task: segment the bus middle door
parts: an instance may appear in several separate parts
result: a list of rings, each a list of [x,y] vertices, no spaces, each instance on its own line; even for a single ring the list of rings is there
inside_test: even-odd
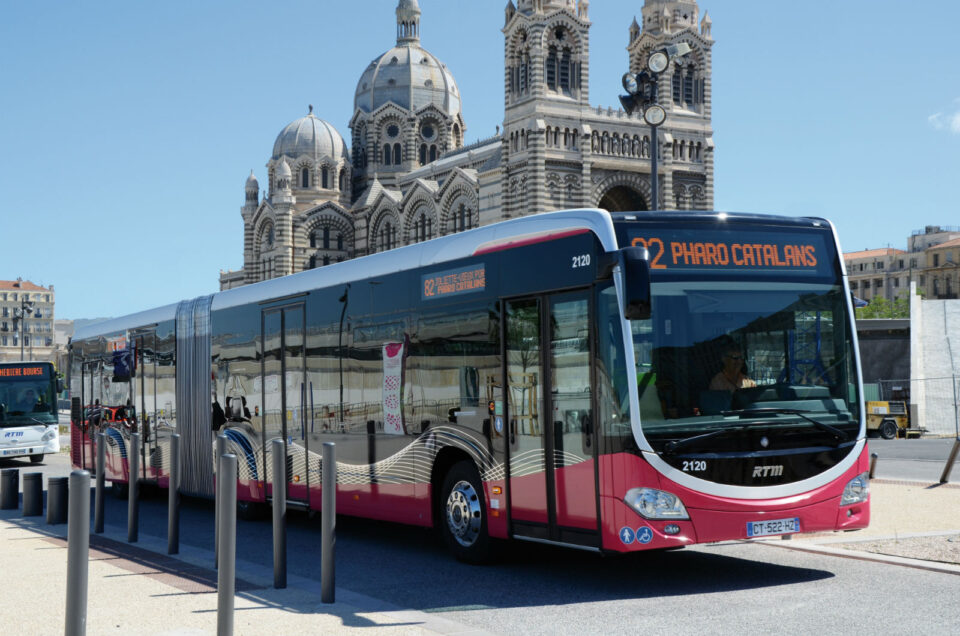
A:
[[[506,338],[505,375],[508,405],[510,520],[514,537],[594,547],[600,545],[597,507],[596,450],[592,420],[591,342],[589,326],[590,312],[589,292],[582,290],[505,301]]]
[[[305,423],[305,312],[304,303],[299,303],[262,309],[262,402],[263,406],[262,431],[264,464],[271,489],[273,482],[272,439],[282,439],[284,443],[288,489],[288,501],[306,504],[309,490],[309,477],[307,468],[308,446]]]

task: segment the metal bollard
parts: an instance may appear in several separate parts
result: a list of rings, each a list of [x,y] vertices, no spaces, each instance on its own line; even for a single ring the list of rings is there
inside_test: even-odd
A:
[[[226,452],[226,446],[228,439],[225,434],[221,434],[216,437],[215,464],[215,479],[215,536],[214,540],[215,544],[215,559],[214,568],[218,567],[219,563],[219,529],[221,502],[219,495],[219,467],[220,459]]]
[[[9,468],[0,470],[0,509],[5,510],[17,509],[19,505],[19,470],[14,468]]]
[[[128,465],[129,469],[128,482],[128,543],[134,543],[138,541],[138,525],[139,513],[138,486],[140,467],[140,435],[134,432],[131,436],[130,452],[128,454]]]
[[[69,477],[68,553],[67,591],[65,623],[65,636],[83,636],[86,632],[89,544],[90,474],[87,470],[74,470]]]
[[[49,524],[62,524],[67,522],[68,488],[68,477],[48,477],[47,502],[47,511],[46,522]]]
[[[869,476],[868,474],[869,479],[873,479],[875,475],[876,463],[877,463],[878,455],[877,453],[871,453],[871,459],[870,463]]]
[[[168,490],[168,554],[179,554],[179,483],[180,479],[179,470],[179,452],[180,434],[173,434],[170,439],[170,460]]]
[[[274,587],[278,589],[286,588],[287,583],[286,560],[287,555],[286,544],[286,497],[285,460],[284,442],[280,439],[274,439],[271,443],[273,473],[272,486],[273,550],[274,576]]]
[[[104,532],[104,506],[105,484],[105,455],[106,435],[102,432],[98,432],[95,437],[97,454],[96,465],[96,486],[95,503],[94,532],[99,534]]]
[[[227,503],[236,499],[237,459],[234,454],[226,454],[219,458],[218,467],[217,494],[222,503],[219,510],[219,531],[220,535],[217,539],[217,544],[220,548],[220,564],[218,574],[217,636],[230,636],[233,632],[234,620],[236,539],[236,506]]]
[[[23,516],[40,516],[43,512],[43,496],[42,473],[37,472],[33,473],[24,473],[23,478]]]
[[[335,532],[336,510],[336,487],[337,475],[335,455],[335,444],[331,442],[323,442],[322,457],[321,554],[321,602],[326,603],[335,603]]]
[[[960,436],[955,441],[940,479],[941,484],[947,483],[949,480],[953,465],[957,458],[958,452],[960,449]]]

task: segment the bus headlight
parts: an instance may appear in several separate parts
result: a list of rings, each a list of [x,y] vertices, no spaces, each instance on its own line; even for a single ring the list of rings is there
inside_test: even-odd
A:
[[[869,474],[865,472],[851,479],[845,487],[841,499],[840,505],[844,506],[863,502],[867,500],[869,495]]]
[[[642,516],[648,519],[689,519],[685,506],[678,497],[668,492],[647,488],[635,488],[628,491],[624,498],[624,502]]]
[[[54,429],[48,429],[42,437],[42,441],[46,442],[54,439],[57,435],[57,431]]]

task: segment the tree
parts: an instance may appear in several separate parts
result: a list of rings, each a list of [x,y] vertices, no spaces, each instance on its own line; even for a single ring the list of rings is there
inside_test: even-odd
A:
[[[892,302],[882,297],[878,297],[871,300],[867,306],[856,309],[856,318],[861,319],[904,318],[910,319],[910,312],[909,299],[904,297],[898,297]]]

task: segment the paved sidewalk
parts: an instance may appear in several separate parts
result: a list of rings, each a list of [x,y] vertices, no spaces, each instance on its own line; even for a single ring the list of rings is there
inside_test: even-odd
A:
[[[166,556],[166,542],[142,535],[138,544],[126,544],[126,531],[107,526],[105,535],[91,535],[87,621],[87,634],[186,635],[215,634],[217,625],[216,571],[209,567],[213,553],[184,546],[176,557]],[[337,602],[329,605],[320,603],[319,583],[290,575],[286,590],[273,590],[272,570],[238,560],[234,620],[235,634],[405,634],[481,634],[476,630],[440,617],[395,607],[368,596],[337,589]],[[4,586],[3,601],[5,620],[15,620],[15,633],[37,635],[64,633],[67,558],[66,525],[48,526],[42,517],[22,518],[18,510],[0,511],[0,561],[8,584]]]
[[[871,485],[871,522],[867,529],[851,532],[798,535],[786,547],[802,548],[806,546],[823,547],[823,552],[836,553],[840,556],[855,556],[857,552],[889,557],[888,562],[960,574],[960,484],[928,484],[917,482],[886,480],[872,480]]]
[[[217,613],[216,575],[210,551],[183,545],[179,556],[166,556],[166,540],[141,534],[138,544],[127,544],[125,528],[107,526],[105,535],[91,534],[87,634],[199,635],[216,633]],[[960,574],[960,540],[960,486],[874,480],[871,484],[871,527],[858,532],[799,535],[788,541],[773,539],[763,542],[783,548],[800,549]],[[338,588],[336,604],[321,605],[319,582],[290,575],[286,590],[273,590],[271,568],[238,560],[234,622],[236,634],[481,634],[474,628],[431,614],[396,607],[374,598]],[[4,616],[10,620],[16,614],[17,634],[62,634],[64,630],[67,525],[48,526],[42,517],[22,518],[20,510],[0,511],[0,562],[7,579],[17,584],[4,586]]]

